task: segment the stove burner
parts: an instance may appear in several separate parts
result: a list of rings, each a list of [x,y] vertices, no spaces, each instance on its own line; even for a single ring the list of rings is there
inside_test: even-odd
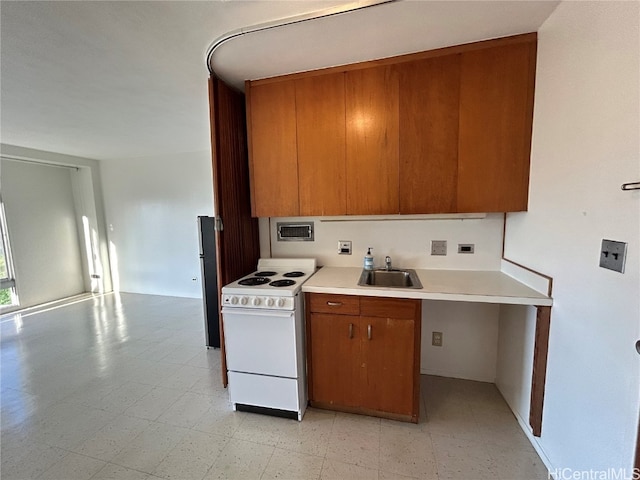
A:
[[[254,276],[259,277],[268,277],[273,276],[277,274],[277,272],[273,271],[261,271],[253,274]]]
[[[265,277],[253,276],[255,277],[250,277],[243,279],[239,281],[239,285],[248,286],[255,286],[264,284],[269,282],[269,278]]]
[[[297,282],[287,279],[282,279],[280,280],[276,280],[269,283],[270,286],[277,287],[285,287],[293,285]]]
[[[293,272],[288,272],[283,274],[283,276],[289,278],[293,278],[300,277],[305,275],[305,273],[300,271],[291,271]]]

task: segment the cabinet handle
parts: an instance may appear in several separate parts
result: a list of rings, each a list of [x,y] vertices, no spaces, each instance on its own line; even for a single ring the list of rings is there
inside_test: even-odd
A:
[[[349,339],[352,339],[353,337],[353,323],[350,323],[349,326]]]
[[[342,303],[340,302],[335,302],[327,301],[327,305],[330,306],[342,306]]]
[[[368,341],[372,339],[372,325],[369,324],[367,330]]]

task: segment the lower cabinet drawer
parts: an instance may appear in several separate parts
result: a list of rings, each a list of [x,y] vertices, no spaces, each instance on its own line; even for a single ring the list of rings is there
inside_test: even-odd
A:
[[[360,297],[360,314],[363,316],[404,319],[414,319],[421,306],[421,300],[413,299],[390,298],[378,297]]]
[[[314,313],[325,313],[347,315],[360,315],[360,297],[353,295],[318,294],[317,294],[310,294],[310,311]]]

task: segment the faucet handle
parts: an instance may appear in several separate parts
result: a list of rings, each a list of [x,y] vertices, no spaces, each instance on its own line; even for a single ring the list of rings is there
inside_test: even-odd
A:
[[[387,269],[391,269],[391,258],[390,256],[386,256],[385,259],[385,265]]]

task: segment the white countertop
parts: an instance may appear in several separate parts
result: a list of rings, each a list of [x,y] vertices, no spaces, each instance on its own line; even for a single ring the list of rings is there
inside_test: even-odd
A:
[[[545,306],[552,306],[552,299],[523,284],[511,277],[499,271],[432,270],[416,270],[422,284],[423,289],[358,286],[357,283],[362,271],[360,267],[323,267],[302,285],[302,292],[404,298],[508,304]]]

